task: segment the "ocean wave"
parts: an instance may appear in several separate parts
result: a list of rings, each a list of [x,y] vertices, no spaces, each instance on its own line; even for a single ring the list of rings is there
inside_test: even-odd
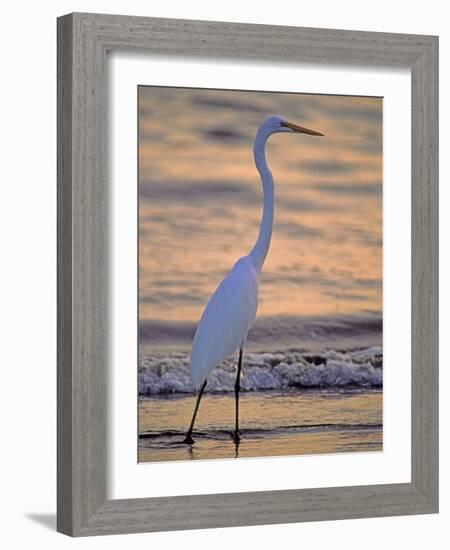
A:
[[[260,353],[245,353],[241,379],[241,391],[280,390],[290,388],[342,387],[346,386],[369,387],[382,387],[382,350],[380,346],[373,346],[368,348],[346,351],[327,350],[314,354],[293,350],[282,352]],[[187,353],[175,352],[141,357],[139,370],[138,383],[140,395],[178,394],[194,392],[190,376],[189,357]],[[229,358],[218,365],[209,375],[206,390],[213,393],[230,392],[234,390],[236,371],[236,358]]]
[[[313,342],[321,342],[324,347],[331,341],[335,342],[344,339],[361,339],[365,337],[371,337],[380,338],[382,333],[382,317],[375,313],[367,313],[358,315],[347,315],[324,317],[297,317],[283,316],[258,318],[250,330],[248,337],[248,343],[274,344],[283,345],[286,341],[299,342],[306,346]],[[149,343],[186,342],[191,343],[196,329],[197,323],[193,321],[166,321],[147,319],[141,319],[139,325],[139,338],[141,343]],[[271,275],[265,274],[265,280],[271,283]],[[365,288],[369,285],[369,280],[361,280]],[[299,282],[298,278],[291,282]],[[285,276],[285,281],[290,281]],[[337,347],[334,343],[330,345]],[[370,345],[365,343],[360,345]]]

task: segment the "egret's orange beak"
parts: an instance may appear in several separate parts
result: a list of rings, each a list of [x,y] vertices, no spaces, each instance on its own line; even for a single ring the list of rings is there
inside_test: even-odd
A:
[[[292,123],[287,121],[282,123],[282,126],[288,127],[289,128],[296,132],[302,133],[315,136],[323,136],[325,135],[321,133]]]

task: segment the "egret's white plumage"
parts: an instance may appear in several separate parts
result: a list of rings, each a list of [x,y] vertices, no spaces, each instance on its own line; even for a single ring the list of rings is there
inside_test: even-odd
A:
[[[249,257],[243,257],[236,263],[232,269],[222,281],[210,299],[204,311],[193,340],[191,356],[191,375],[194,386],[198,387],[207,377],[212,369],[221,361],[244,343],[247,333],[255,318],[258,305],[258,275]]]
[[[204,382],[211,371],[216,365],[239,348],[243,348],[249,330],[255,318],[258,305],[258,277],[269,249],[272,234],[274,207],[274,188],[273,179],[265,158],[265,147],[268,137],[275,133],[288,133],[297,132],[315,135],[323,135],[318,133],[285,121],[278,116],[271,116],[264,121],[257,131],[254,144],[255,165],[260,175],[263,187],[263,213],[258,238],[250,254],[239,259],[232,269],[224,278],[210,299],[199,322],[193,341],[190,360],[192,381],[197,388]]]

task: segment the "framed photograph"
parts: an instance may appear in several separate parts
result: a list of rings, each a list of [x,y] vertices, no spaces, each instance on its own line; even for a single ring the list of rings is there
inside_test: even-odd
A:
[[[58,19],[58,531],[75,536],[432,513],[438,512],[438,37],[72,13]]]

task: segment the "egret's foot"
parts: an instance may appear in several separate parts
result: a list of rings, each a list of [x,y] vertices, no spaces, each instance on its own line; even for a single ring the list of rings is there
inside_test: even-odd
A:
[[[184,444],[192,445],[196,442],[195,441],[193,438],[191,433],[189,431],[183,441]]]
[[[235,444],[239,444],[241,440],[241,437],[238,431],[234,431],[232,437]]]

